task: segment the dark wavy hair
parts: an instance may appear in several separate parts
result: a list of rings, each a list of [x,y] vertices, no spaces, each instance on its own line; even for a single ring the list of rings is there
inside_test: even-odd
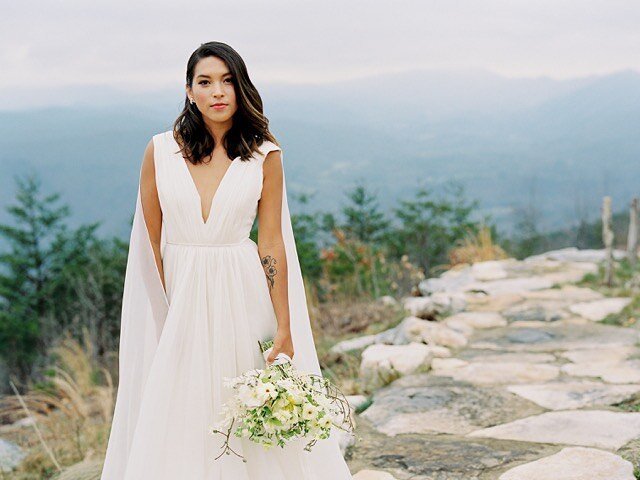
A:
[[[201,59],[212,56],[219,58],[224,62],[232,75],[238,108],[233,117],[232,127],[227,131],[222,140],[228,156],[234,159],[239,156],[241,160],[248,160],[263,142],[267,140],[279,145],[268,128],[269,121],[263,113],[263,102],[257,90],[250,79],[244,61],[234,49],[225,43],[212,41],[200,45],[191,55],[187,63],[186,84],[193,88],[195,67]],[[201,113],[195,104],[191,104],[185,92],[184,108],[175,121],[173,127],[173,135],[180,147],[183,157],[195,164],[202,162],[204,158],[213,152],[215,145],[214,139],[206,127]]]

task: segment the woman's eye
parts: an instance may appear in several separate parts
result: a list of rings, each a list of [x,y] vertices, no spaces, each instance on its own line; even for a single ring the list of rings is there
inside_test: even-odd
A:
[[[208,81],[204,80],[202,81],[200,81],[199,84],[201,85],[205,83],[208,83]]]
[[[231,83],[233,83],[233,80],[230,76],[229,78],[225,79]]]

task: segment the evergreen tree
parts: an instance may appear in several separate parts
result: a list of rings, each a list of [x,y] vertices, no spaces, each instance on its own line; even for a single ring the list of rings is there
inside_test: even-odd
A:
[[[387,243],[391,252],[398,258],[406,253],[412,261],[424,270],[428,277],[433,266],[447,262],[447,252],[456,242],[470,233],[477,233],[477,224],[470,219],[471,214],[478,205],[478,200],[467,201],[464,195],[464,188],[458,183],[451,181],[445,184],[444,194],[443,198],[433,198],[432,192],[423,187],[419,188],[413,200],[400,200],[400,208],[394,208],[396,215],[400,222],[399,228],[388,236]]]
[[[349,203],[342,208],[342,213],[345,218],[345,222],[342,226],[344,233],[364,243],[377,243],[383,238],[389,226],[389,221],[385,219],[385,215],[379,210],[378,202],[376,196],[367,190],[364,184],[360,183],[351,191],[347,193]]]
[[[6,249],[0,256],[0,355],[10,373],[15,373],[21,381],[25,381],[31,373],[35,360],[46,352],[47,344],[61,332],[60,314],[69,299],[73,298],[73,292],[68,292],[68,278],[84,260],[83,252],[97,225],[83,227],[70,233],[64,223],[70,212],[67,205],[57,205],[60,195],[56,193],[43,197],[40,192],[41,182],[32,175],[23,180],[17,178],[18,189],[16,197],[17,203],[6,208],[14,220],[14,225],[0,224],[0,235],[5,241]]]

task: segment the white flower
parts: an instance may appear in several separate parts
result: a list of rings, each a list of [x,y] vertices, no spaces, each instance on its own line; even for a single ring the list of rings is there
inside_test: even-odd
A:
[[[328,416],[328,415],[324,415],[318,422],[321,427],[326,428],[333,424],[332,423],[331,417]]]
[[[317,417],[318,409],[312,404],[308,402],[303,406],[303,409],[302,418],[306,420],[310,420],[316,417]]]
[[[262,383],[261,381],[256,388],[256,394],[262,401],[263,404],[267,399],[272,399],[276,397],[278,393],[276,388],[274,384],[270,382]]]
[[[238,392],[238,397],[241,402],[245,405],[250,408],[254,408],[259,406],[263,404],[264,400],[259,397],[255,389],[243,384],[239,387]]]
[[[284,424],[286,424],[291,418],[292,420],[292,414],[290,411],[284,410],[277,410],[273,415],[273,416]]]

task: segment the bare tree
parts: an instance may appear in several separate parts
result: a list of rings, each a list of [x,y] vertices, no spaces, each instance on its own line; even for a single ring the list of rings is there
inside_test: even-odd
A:
[[[629,262],[632,267],[635,267],[637,262],[638,234],[638,222],[639,200],[636,196],[632,200],[630,210],[630,217],[627,244],[627,253]]]
[[[603,199],[602,212],[602,230],[603,242],[606,254],[605,261],[605,276],[604,280],[607,286],[611,286],[613,278],[613,248],[614,234],[611,223],[612,219],[611,208],[611,197],[606,195]]]

